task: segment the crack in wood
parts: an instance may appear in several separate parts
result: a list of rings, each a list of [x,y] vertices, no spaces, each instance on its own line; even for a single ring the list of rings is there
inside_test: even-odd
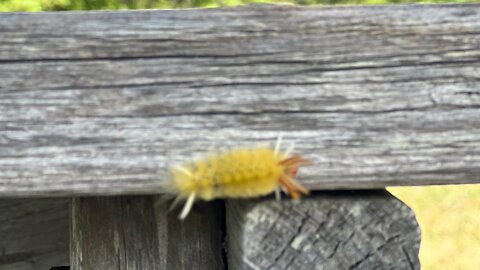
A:
[[[371,253],[367,253],[364,257],[356,262],[347,269],[351,270],[356,269],[363,263],[375,254]]]
[[[408,253],[406,250],[404,245],[402,245],[401,248],[407,260],[409,266],[411,270],[413,270],[418,269],[415,266],[414,262],[413,262]]]
[[[293,233],[290,239],[282,248],[280,252],[277,256],[275,256],[271,265],[267,267],[267,270],[269,270],[278,263],[281,258],[283,258],[284,254],[286,253],[287,249],[291,249],[291,246],[296,237],[299,235],[305,225],[307,220],[308,220],[308,216],[305,215],[301,218],[300,223],[295,233]]]

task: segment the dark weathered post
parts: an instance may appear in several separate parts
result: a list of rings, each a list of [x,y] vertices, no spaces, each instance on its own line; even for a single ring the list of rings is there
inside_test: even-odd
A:
[[[222,242],[223,218],[221,205],[215,204],[201,205],[183,222],[179,221],[174,213],[168,213],[166,202],[154,196],[122,196],[118,197],[95,197],[73,198],[71,202],[71,242],[70,256],[71,268],[75,270],[116,269],[122,270],[147,269],[223,269]]]
[[[418,254],[420,243],[420,231],[413,212],[400,201],[385,191],[361,191],[353,192],[344,191],[340,192],[320,192],[304,199],[299,204],[289,200],[276,201],[272,198],[252,200],[232,200],[227,203],[227,220],[229,269],[235,270],[286,269],[323,269],[327,270],[344,269],[420,269]]]

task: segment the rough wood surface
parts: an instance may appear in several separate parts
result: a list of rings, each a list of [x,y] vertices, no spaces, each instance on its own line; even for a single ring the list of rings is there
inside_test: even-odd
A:
[[[480,182],[480,4],[468,5],[337,7],[250,6],[243,8],[115,12],[79,12],[20,14],[0,14],[0,196],[159,193],[169,165],[204,153],[213,147],[272,142],[282,132],[287,141],[295,142],[299,153],[313,160],[315,165],[300,172],[299,180],[312,189],[373,188],[395,185],[417,185]]]
[[[64,265],[68,265],[69,261],[68,256],[68,199],[59,198],[55,199],[0,199],[0,270],[30,270],[49,269],[53,266]]]
[[[168,213],[166,202],[159,199],[154,196],[126,196],[122,197],[96,197],[74,198],[71,205],[71,251],[70,255],[71,269],[75,270],[116,269],[122,270],[149,269],[223,269],[223,248],[222,244],[223,216],[218,204],[210,204],[196,207],[189,217],[184,222],[178,221],[176,212]]]
[[[420,269],[418,254],[420,243],[420,229],[411,210],[400,201],[385,191],[364,191],[360,192],[323,192],[307,198],[300,204],[294,204],[290,199],[277,202],[271,198],[266,199],[229,201],[227,207],[228,263],[231,270],[246,269],[250,270],[299,269],[321,269],[325,270],[344,269]]]

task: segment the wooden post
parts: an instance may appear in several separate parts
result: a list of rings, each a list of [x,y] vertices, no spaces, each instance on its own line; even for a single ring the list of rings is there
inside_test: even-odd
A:
[[[194,269],[224,269],[226,262],[224,262],[225,217],[225,208],[223,202],[218,201],[207,203],[197,203],[184,221],[178,221],[178,211],[173,212],[168,217],[168,228],[165,232],[165,237],[167,241],[163,242],[162,246],[167,252],[165,257],[167,261],[167,267],[164,269],[183,269],[187,270]]]
[[[73,270],[116,269],[190,269],[194,266],[200,269],[221,269],[223,264],[222,249],[222,207],[218,204],[206,204],[197,206],[190,216],[184,222],[177,220],[176,212],[168,213],[166,202],[154,196],[125,196],[121,197],[101,197],[73,198],[71,202],[71,245],[70,262]]]
[[[413,212],[400,201],[385,191],[368,191],[344,192],[327,192],[317,193],[303,200],[298,204],[287,198],[278,202],[271,198],[251,200],[232,200],[227,203],[228,260],[230,270],[249,269],[415,269],[420,269],[418,254],[420,243],[420,231]]]

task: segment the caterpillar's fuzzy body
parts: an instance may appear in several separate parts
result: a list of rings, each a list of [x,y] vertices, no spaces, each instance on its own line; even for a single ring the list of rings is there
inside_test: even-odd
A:
[[[211,200],[218,198],[245,198],[265,195],[277,190],[281,187],[289,193],[294,199],[298,199],[301,195],[309,192],[294,180],[299,166],[309,163],[298,155],[287,157],[288,153],[283,155],[278,151],[280,139],[275,149],[264,146],[249,148],[239,148],[217,154],[213,154],[205,159],[178,166],[172,167],[172,179],[169,185],[169,191],[177,196],[174,204],[181,200],[187,200],[183,210],[180,215],[181,219],[185,218],[189,212],[195,199]]]

